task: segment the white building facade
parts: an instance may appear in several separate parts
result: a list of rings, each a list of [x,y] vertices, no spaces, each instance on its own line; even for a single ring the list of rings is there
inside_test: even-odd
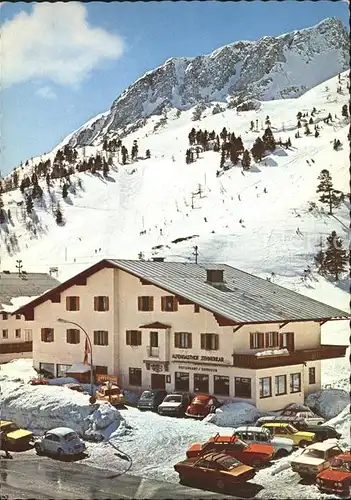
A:
[[[176,390],[214,394],[220,399],[245,400],[263,410],[278,410],[290,403],[303,403],[306,394],[321,389],[321,359],[345,356],[346,346],[321,346],[321,325],[326,319],[263,322],[243,321],[234,325],[232,320],[200,304],[204,303],[203,292],[213,286],[205,269],[200,270],[206,283],[204,289],[202,279],[198,302],[195,294],[192,300],[181,295],[181,279],[176,294],[169,291],[167,283],[174,279],[143,272],[143,265],[156,264],[162,273],[162,265],[172,263],[152,262],[139,263],[137,272],[130,261],[103,261],[16,312],[25,314],[33,332],[33,358],[35,368],[49,370],[56,376],[64,375],[71,365],[84,359],[85,337],[79,325],[89,333],[93,348],[93,364],[97,373],[116,374],[122,388],[140,390],[151,388],[164,388],[168,391]],[[200,282],[191,276],[192,267],[187,285]],[[58,318],[80,325],[59,322]],[[159,282],[163,279],[161,287],[150,280]],[[335,310],[341,315],[346,313]]]

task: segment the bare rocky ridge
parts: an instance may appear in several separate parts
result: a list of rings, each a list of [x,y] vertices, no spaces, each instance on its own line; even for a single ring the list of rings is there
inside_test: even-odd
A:
[[[347,69],[349,65],[349,39],[347,31],[342,22],[336,18],[328,18],[315,26],[275,37],[264,37],[256,41],[239,41],[220,48],[207,55],[203,55],[193,58],[171,58],[154,70],[146,73],[122,93],[113,103],[109,111],[90,121],[79,129],[65,141],[74,147],[100,144],[107,133],[120,132],[126,127],[155,114],[161,114],[165,106],[183,110],[188,109],[201,102],[226,102],[233,100],[238,104],[247,99],[267,100],[297,97],[316,85]]]

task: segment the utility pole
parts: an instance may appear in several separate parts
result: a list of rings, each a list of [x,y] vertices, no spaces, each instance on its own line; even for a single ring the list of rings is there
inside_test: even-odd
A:
[[[18,268],[18,274],[20,277],[22,269],[23,268],[22,261],[22,260],[19,259],[15,261],[17,262],[16,266],[17,270]]]
[[[195,264],[199,263],[198,262],[198,246],[194,246],[194,250],[193,254],[195,257]]]

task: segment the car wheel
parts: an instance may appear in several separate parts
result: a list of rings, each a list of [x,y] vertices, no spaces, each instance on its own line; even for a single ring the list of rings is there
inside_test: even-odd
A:
[[[60,448],[58,448],[57,453],[58,458],[61,459],[64,457],[64,453],[62,449]]]
[[[225,484],[223,480],[219,480],[216,482],[216,486],[218,490],[223,491],[225,488]]]
[[[35,443],[34,447],[37,455],[42,455],[43,453],[43,452],[39,443]]]
[[[304,448],[310,444],[309,442],[305,440],[301,440],[299,443],[299,446],[302,448]]]
[[[279,449],[276,454],[277,459],[278,458],[282,458],[285,457],[289,455],[289,452],[285,449]]]

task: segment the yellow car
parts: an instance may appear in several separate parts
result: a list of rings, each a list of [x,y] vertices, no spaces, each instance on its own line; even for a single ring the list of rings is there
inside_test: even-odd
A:
[[[120,388],[116,385],[109,382],[99,387],[99,388],[96,392],[96,400],[109,402],[113,406],[122,406],[126,403],[126,398]]]
[[[0,420],[0,429],[6,436],[8,447],[10,451],[19,450],[25,448],[33,441],[33,433],[24,429],[19,428],[16,424],[10,421]],[[1,449],[1,443],[0,446]]]
[[[315,440],[315,433],[305,431],[301,431],[297,430],[294,426],[288,423],[280,423],[265,423],[262,427],[268,428],[273,436],[288,438],[292,440],[294,444],[299,446],[304,447],[314,442]]]

